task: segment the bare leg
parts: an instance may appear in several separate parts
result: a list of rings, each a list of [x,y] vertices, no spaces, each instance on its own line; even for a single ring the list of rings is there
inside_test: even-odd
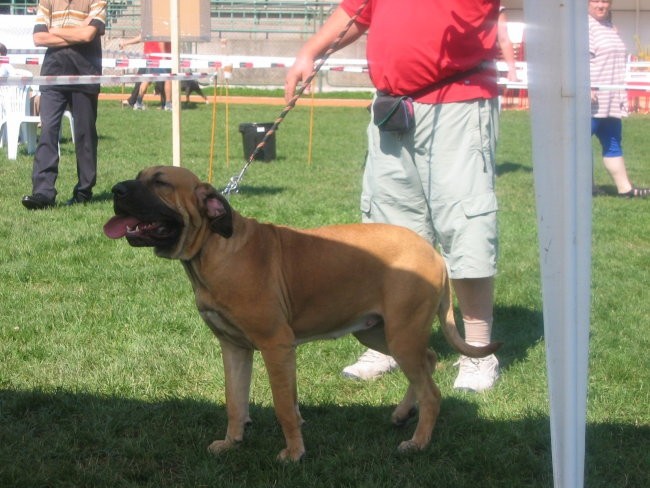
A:
[[[618,193],[625,193],[630,191],[633,186],[628,177],[623,156],[618,156],[616,157],[603,157],[603,161],[605,168],[609,174],[617,188]]]

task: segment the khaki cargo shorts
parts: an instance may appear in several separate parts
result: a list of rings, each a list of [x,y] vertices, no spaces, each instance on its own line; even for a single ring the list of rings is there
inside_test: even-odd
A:
[[[490,277],[495,275],[498,250],[497,202],[495,192],[495,153],[498,128],[498,100],[492,99],[434,105],[415,103],[415,129],[406,134],[383,133],[371,122],[368,128],[368,154],[364,173],[361,200],[362,221],[367,222],[388,223],[410,228],[438,247],[446,261],[453,279]]]

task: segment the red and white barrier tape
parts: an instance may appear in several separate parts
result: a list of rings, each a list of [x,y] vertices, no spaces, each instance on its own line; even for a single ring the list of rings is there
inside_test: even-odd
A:
[[[21,85],[26,84],[43,85],[88,84],[113,84],[175,80],[205,79],[215,75],[220,69],[226,78],[230,77],[233,69],[268,68],[286,68],[293,64],[294,58],[246,56],[185,55],[180,59],[180,68],[189,72],[174,74],[167,73],[153,74],[135,74],[88,76],[66,76],[0,77],[0,85]],[[163,57],[170,54],[160,53],[160,58],[103,58],[103,68],[124,69],[156,68],[163,69],[171,69],[172,61]],[[320,70],[325,71],[357,73],[368,73],[367,61],[360,59],[333,59],[326,62]],[[650,91],[650,72],[647,77],[635,77],[620,85],[596,85],[591,88],[598,90]],[[15,65],[40,65],[44,54],[24,53],[0,57],[0,64],[9,62]],[[497,83],[504,89],[528,89],[527,82],[511,82],[501,77]],[[196,73],[189,70],[209,69],[212,73]],[[649,63],[635,63],[639,65]]]
[[[176,80],[196,80],[210,77],[211,75],[207,73],[181,73],[177,74],[165,73],[159,74],[110,75],[94,76],[32,76],[0,77],[0,86],[7,85],[66,85],[89,84],[114,84],[144,82],[169,81]]]
[[[191,55],[181,57],[179,64],[181,69],[187,70],[218,69],[226,67],[231,67],[235,69],[250,68],[286,68],[293,64],[295,58],[283,57],[237,56]],[[102,64],[103,68],[118,69],[165,68],[172,68],[172,59],[166,59],[169,55],[163,53],[152,58],[119,57],[103,57]],[[366,60],[350,59],[328,60],[323,69],[328,70],[362,72],[367,72],[367,64]],[[29,65],[36,66],[42,64],[44,54],[24,53],[0,57],[0,63],[10,63],[14,65]]]

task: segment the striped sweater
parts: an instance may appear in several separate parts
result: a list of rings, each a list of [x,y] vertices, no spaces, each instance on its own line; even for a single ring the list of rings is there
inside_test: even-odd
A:
[[[47,27],[69,27],[82,25],[87,17],[91,17],[104,24],[106,20],[106,13],[107,1],[103,0],[40,0],[36,20],[36,25],[41,24]]]
[[[47,49],[41,69],[41,75],[45,76],[72,75],[102,75],[102,50],[101,37],[105,32],[106,9],[107,2],[103,0],[40,0],[33,33],[42,32],[48,32],[50,28],[57,27],[61,28],[81,26],[85,24],[87,18],[90,17],[90,25],[97,27],[97,34],[93,40],[87,43],[74,44],[66,47],[51,47]],[[98,84],[86,85],[43,85],[40,90],[79,91],[91,93],[98,93],[100,88]]]
[[[626,48],[615,27],[609,21],[599,22],[589,15],[589,35],[590,73],[591,85],[623,85],[625,80],[627,53]],[[610,117],[619,118],[627,116],[627,98],[624,90],[599,90],[597,94],[597,100],[592,102],[592,117],[601,118]]]

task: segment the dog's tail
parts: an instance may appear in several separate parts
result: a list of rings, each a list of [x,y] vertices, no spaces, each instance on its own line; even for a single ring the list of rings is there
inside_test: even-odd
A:
[[[502,342],[492,342],[485,346],[474,346],[466,343],[459,333],[454,317],[452,295],[450,280],[448,274],[445,278],[445,283],[438,312],[438,316],[441,324],[443,333],[447,341],[455,350],[464,355],[469,357],[476,358],[484,357],[493,353],[501,347]]]

